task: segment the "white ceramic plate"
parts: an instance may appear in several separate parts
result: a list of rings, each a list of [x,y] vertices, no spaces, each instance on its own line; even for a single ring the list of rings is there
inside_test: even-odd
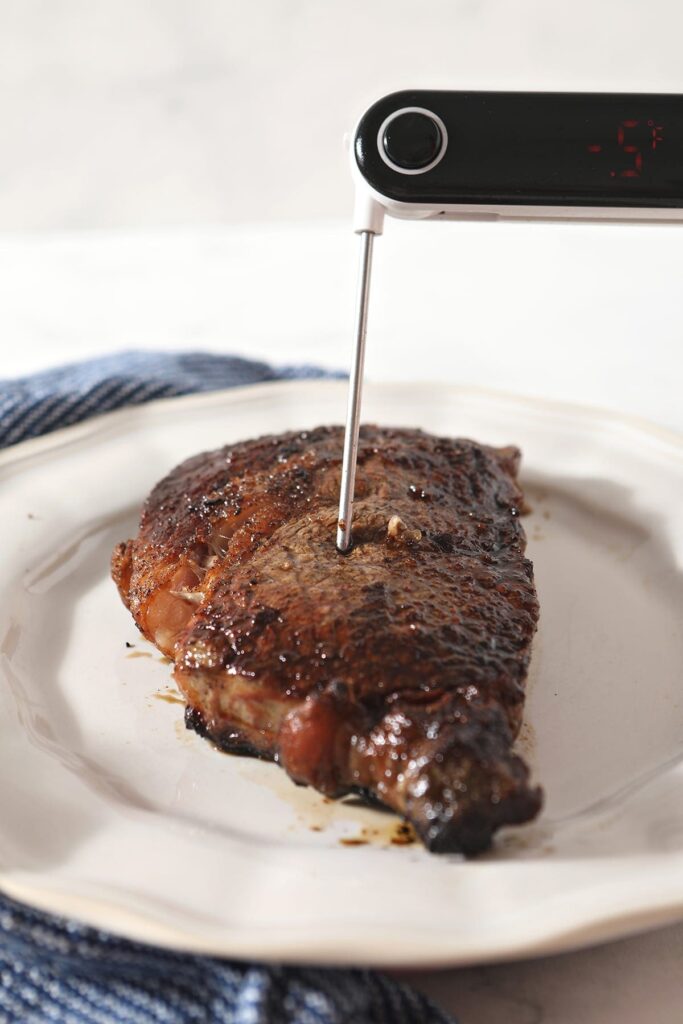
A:
[[[3,543],[0,583],[0,886],[12,896],[140,939],[212,953],[283,960],[393,965],[453,964],[556,951],[672,920],[683,915],[683,709],[681,698],[683,561],[683,448],[675,438],[606,414],[437,385],[367,386],[364,408],[366,419],[522,446],[525,456],[523,476],[533,511],[526,522],[543,610],[535,644],[522,749],[548,796],[542,817],[531,826],[502,833],[494,852],[473,862],[430,855],[417,846],[391,845],[394,818],[347,803],[336,805],[295,786],[273,765],[222,755],[182,726],[182,709],[169,690],[170,667],[138,636],[108,577],[108,557],[115,542],[134,533],[139,505],[155,481],[188,454],[261,433],[343,420],[346,389],[340,382],[267,385],[131,408],[24,445],[0,455],[0,509]],[[365,845],[343,845],[343,839],[369,839]]]

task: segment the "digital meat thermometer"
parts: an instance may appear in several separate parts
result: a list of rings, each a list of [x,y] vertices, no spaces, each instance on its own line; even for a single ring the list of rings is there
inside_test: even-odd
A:
[[[361,256],[356,309],[355,338],[343,456],[337,539],[338,550],[346,552],[351,548],[353,504],[373,238],[382,233],[385,214],[407,219],[611,221],[670,222],[683,220],[683,95],[432,91],[404,91],[380,99],[363,114],[351,138],[351,165],[356,187],[354,230],[361,237]]]

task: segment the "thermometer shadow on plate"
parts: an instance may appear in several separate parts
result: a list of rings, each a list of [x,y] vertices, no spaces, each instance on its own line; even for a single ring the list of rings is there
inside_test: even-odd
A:
[[[380,99],[362,115],[351,138],[350,155],[356,194],[353,226],[361,241],[353,353],[344,444],[336,543],[343,554],[352,549],[353,504],[374,236],[382,234],[384,215],[413,219],[670,223],[683,221],[683,96],[668,94],[602,94],[572,93],[404,91]]]

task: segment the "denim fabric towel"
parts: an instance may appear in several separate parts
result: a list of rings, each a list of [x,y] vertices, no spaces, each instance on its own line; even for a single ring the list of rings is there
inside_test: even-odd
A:
[[[236,1024],[454,1024],[450,1019],[417,993],[373,971],[304,968],[242,963],[175,953],[131,942],[76,923],[35,911],[0,895],[0,1024],[173,1024],[222,1022]],[[327,375],[314,367],[274,369],[264,364],[228,356],[131,352],[63,367],[17,380],[0,381],[0,447],[80,421],[95,414],[152,399],[258,382]]]

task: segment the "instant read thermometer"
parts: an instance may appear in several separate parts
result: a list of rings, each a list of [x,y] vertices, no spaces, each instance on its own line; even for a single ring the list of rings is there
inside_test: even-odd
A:
[[[372,105],[359,120],[351,141],[351,164],[356,187],[354,231],[361,235],[361,257],[356,310],[355,339],[343,457],[337,537],[337,549],[346,553],[352,545],[352,516],[373,238],[382,233],[384,214],[407,219],[611,221],[668,222],[683,220],[683,96],[648,94],[530,93],[425,91],[408,91],[391,94]]]

